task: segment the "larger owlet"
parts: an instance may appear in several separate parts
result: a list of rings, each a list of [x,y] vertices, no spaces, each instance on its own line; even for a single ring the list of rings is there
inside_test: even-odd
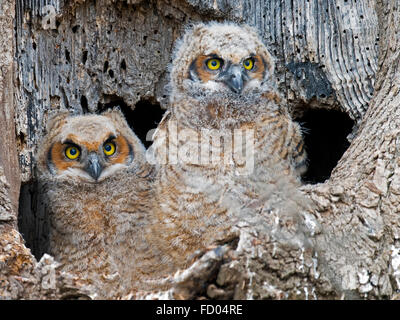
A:
[[[254,29],[230,23],[213,23],[206,24],[200,23],[187,30],[176,46],[170,73],[170,107],[154,135],[153,151],[158,170],[157,182],[155,186],[159,207],[157,213],[165,250],[169,255],[165,262],[173,269],[187,267],[196,251],[204,249],[216,241],[226,232],[233,221],[222,199],[226,191],[239,196],[240,203],[245,203],[259,197],[249,187],[236,185],[247,179],[236,179],[253,172],[254,168],[264,168],[265,175],[256,178],[268,184],[268,169],[280,167],[283,174],[297,176],[305,170],[305,155],[300,127],[293,121],[285,108],[278,104],[280,100],[273,78],[274,66],[273,59]]]
[[[74,273],[94,286],[99,298],[108,298],[123,295],[131,290],[138,279],[152,272],[152,268],[158,264],[151,261],[152,256],[145,239],[151,211],[151,190],[152,170],[145,160],[145,148],[129,127],[120,111],[115,109],[99,115],[80,115],[60,114],[49,121],[48,132],[40,146],[38,161],[39,179],[49,213],[50,227],[50,252],[62,265],[62,270]]]

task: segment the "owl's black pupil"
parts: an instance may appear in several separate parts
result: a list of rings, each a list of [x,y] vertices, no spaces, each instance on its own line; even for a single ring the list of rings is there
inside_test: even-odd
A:
[[[105,148],[106,151],[110,151],[111,150],[111,146],[110,145],[106,145]]]
[[[215,67],[217,65],[217,61],[213,60],[215,61],[210,62],[213,64],[211,65]]]
[[[71,148],[70,150],[70,154],[73,155],[75,155],[77,151],[75,148]]]

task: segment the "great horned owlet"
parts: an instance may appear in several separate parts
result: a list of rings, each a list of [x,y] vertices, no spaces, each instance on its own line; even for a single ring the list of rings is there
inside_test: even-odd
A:
[[[283,174],[297,176],[305,171],[305,155],[301,130],[298,124],[293,122],[286,108],[282,106],[273,76],[274,68],[273,59],[255,30],[245,25],[241,26],[231,23],[213,23],[201,23],[189,28],[177,43],[174,52],[169,81],[170,99],[169,108],[154,135],[153,151],[158,173],[155,188],[158,203],[157,214],[161,241],[165,246],[164,252],[168,253],[165,263],[173,269],[187,267],[196,251],[205,249],[226,232],[233,220],[222,200],[224,193],[232,191],[244,203],[258,197],[250,189],[235,185],[245,180],[235,177],[253,173],[254,168],[265,168],[265,176],[257,179],[268,183],[268,169],[280,167]]]
[[[145,148],[129,127],[122,114],[117,108],[98,115],[71,115],[67,113],[61,113],[49,120],[48,131],[39,148],[38,165],[41,190],[49,213],[50,229],[50,252],[62,265],[62,270],[74,273],[95,286],[99,298],[108,298],[125,294],[133,288],[135,282],[146,274],[152,272],[152,266],[158,265],[150,261],[152,256],[145,238],[151,214],[151,190],[152,169],[145,159]]]

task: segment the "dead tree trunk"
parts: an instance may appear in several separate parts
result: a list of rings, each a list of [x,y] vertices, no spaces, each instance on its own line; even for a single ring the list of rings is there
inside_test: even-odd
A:
[[[160,120],[168,100],[164,87],[167,67],[174,41],[179,37],[186,23],[193,21],[230,20],[247,23],[258,28],[268,48],[275,57],[278,87],[294,117],[309,129],[306,142],[310,157],[310,168],[304,178],[303,192],[312,199],[316,207],[312,214],[320,225],[317,231],[308,235],[307,245],[288,248],[268,240],[258,241],[251,231],[241,234],[239,245],[223,255],[206,254],[191,270],[189,278],[180,278],[170,297],[194,298],[199,295],[215,298],[290,298],[307,299],[342,298],[394,298],[400,289],[400,222],[397,209],[400,192],[400,165],[396,159],[399,147],[397,135],[400,119],[396,108],[399,94],[398,84],[399,44],[398,28],[400,17],[398,0],[340,0],[332,1],[314,0],[300,1],[278,0],[204,1],[184,0],[122,0],[118,1],[96,0],[0,0],[0,19],[2,43],[6,43],[0,51],[0,124],[1,128],[0,177],[0,296],[7,298],[50,298],[91,296],[90,288],[79,287],[77,280],[57,274],[57,263],[47,256],[39,263],[25,246],[24,240],[38,260],[45,252],[40,203],[36,202],[35,159],[37,145],[44,131],[48,111],[55,109],[70,109],[82,113],[97,112],[116,105],[121,107],[134,131],[144,140],[147,132]],[[199,283],[207,284],[207,290],[199,290]]]
[[[321,220],[326,227],[327,232],[318,239],[326,260],[323,262],[337,281],[341,280],[341,290],[363,297],[388,298],[393,297],[400,290],[400,255],[399,238],[400,222],[398,214],[399,166],[397,158],[399,143],[398,134],[399,118],[397,108],[399,98],[397,84],[399,58],[397,51],[399,40],[397,25],[399,17],[398,1],[379,1],[376,10],[379,23],[379,49],[378,71],[376,76],[375,93],[368,109],[361,123],[355,138],[326,183],[312,188],[311,196],[319,205]]]

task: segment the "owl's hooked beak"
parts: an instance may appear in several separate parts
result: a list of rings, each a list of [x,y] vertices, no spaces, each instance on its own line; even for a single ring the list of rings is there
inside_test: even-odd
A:
[[[97,181],[102,171],[102,166],[100,163],[98,155],[94,152],[93,152],[89,154],[88,158],[88,162],[85,169],[91,177]]]
[[[234,93],[240,94],[243,88],[245,79],[244,76],[243,72],[243,68],[239,65],[231,65],[222,75],[221,73],[221,78],[222,82],[226,84]]]

